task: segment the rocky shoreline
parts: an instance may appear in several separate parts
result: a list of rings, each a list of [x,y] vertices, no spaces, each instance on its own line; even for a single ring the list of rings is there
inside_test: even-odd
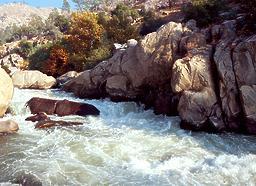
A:
[[[185,24],[171,22],[160,28],[157,32],[149,34],[136,45],[130,45],[125,49],[119,49],[112,58],[101,63],[93,69],[84,72],[76,78],[68,82],[63,86],[63,90],[72,92],[77,96],[83,98],[100,98],[109,97],[115,101],[126,101],[128,100],[141,102],[145,104],[147,108],[153,108],[156,114],[178,115],[182,118],[181,128],[198,131],[215,132],[233,132],[251,134],[256,134],[256,91],[255,87],[256,81],[256,58],[255,54],[256,50],[256,36],[245,37],[237,35],[237,28],[239,23],[239,19],[235,20],[227,21],[219,25],[215,25],[209,28],[201,30],[196,27],[196,22],[192,20]]]
[[[226,21],[221,24],[200,30],[193,19],[185,24],[171,22],[163,26],[156,32],[149,34],[139,41],[129,40],[126,47],[118,49],[111,59],[102,62],[94,68],[79,74],[74,72],[61,76],[59,80],[63,90],[70,92],[81,98],[103,98],[108,97],[115,101],[135,101],[145,104],[146,108],[153,108],[156,114],[165,114],[171,116],[181,116],[181,128],[197,131],[216,132],[232,132],[250,134],[256,134],[256,35],[246,37],[237,34],[237,28],[240,23],[238,18],[234,20]],[[55,86],[58,81],[37,71],[19,71],[12,74],[13,85],[21,88],[30,88],[47,89]],[[12,96],[13,86],[7,91],[5,83],[0,87],[5,103],[0,106],[1,113],[5,112]],[[1,79],[7,75],[1,70]]]

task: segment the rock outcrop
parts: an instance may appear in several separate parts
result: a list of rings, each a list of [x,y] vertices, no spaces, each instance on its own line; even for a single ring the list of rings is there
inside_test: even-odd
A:
[[[256,64],[256,36],[237,36],[237,30],[238,20],[230,20],[214,26],[201,30],[196,27],[196,22],[192,20],[184,25],[172,22],[163,26],[156,32],[149,34],[138,43],[129,41],[133,43],[124,48],[117,50],[112,58],[101,63],[93,69],[85,71],[81,75],[66,83],[62,89],[73,92],[76,95],[83,98],[92,98],[109,97],[113,100],[121,101],[124,100],[133,100],[145,103],[147,108],[153,107],[157,114],[179,115],[182,120],[181,127],[187,129],[212,132],[230,131],[234,132],[256,134],[255,108]]]
[[[23,89],[47,89],[51,88],[56,85],[56,80],[54,77],[50,76],[48,76],[39,71],[31,71],[28,70],[24,71],[18,71],[13,74],[12,77],[13,82],[14,86]]]
[[[161,89],[168,84],[171,76],[170,72],[175,59],[179,58],[179,42],[183,34],[183,28],[182,24],[175,23],[171,22],[158,30],[158,31],[148,35],[142,40],[137,43],[134,41],[130,43],[127,49],[121,49],[116,52],[112,58],[101,63],[91,70],[86,71],[76,78],[70,81],[64,85],[64,90],[74,92],[74,94],[80,97],[85,97],[96,98],[108,96],[114,99],[129,100],[133,100],[148,94],[150,93],[148,91]],[[156,93],[155,97],[157,97]]]
[[[16,71],[20,69],[25,65],[25,61],[24,60],[20,55],[16,54],[11,54],[4,57],[5,58],[0,59],[0,67],[7,69],[9,72],[9,74],[13,74]]]
[[[5,113],[7,109],[8,108],[12,98],[13,94],[13,84],[12,80],[9,76],[4,70],[0,68],[0,117],[2,117]]]

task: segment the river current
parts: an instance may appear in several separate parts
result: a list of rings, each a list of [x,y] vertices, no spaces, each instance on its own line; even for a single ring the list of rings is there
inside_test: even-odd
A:
[[[12,114],[8,114],[4,119],[12,119],[19,123],[20,129],[17,134],[8,136],[0,136],[0,183],[10,181],[23,172],[32,174],[39,178],[44,185],[150,185],[155,186],[176,185],[256,185],[256,136],[247,136],[232,134],[224,134],[220,135],[185,131],[179,128],[179,117],[156,116],[151,109],[146,111],[135,103],[115,103],[108,100],[84,100],[76,98],[70,94],[55,90],[21,90],[16,88],[11,106]],[[61,118],[50,117],[54,119],[83,122],[83,126],[56,128],[46,130],[34,129],[34,123],[24,121],[30,114],[29,110],[25,108],[25,104],[31,97],[38,97],[58,99],[65,99],[93,104],[101,111],[100,117],[92,117],[69,116]]]

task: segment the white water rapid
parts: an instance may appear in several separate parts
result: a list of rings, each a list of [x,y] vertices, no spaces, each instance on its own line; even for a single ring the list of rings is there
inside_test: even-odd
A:
[[[256,137],[231,134],[223,134],[219,135],[202,133],[194,133],[179,129],[179,118],[174,118],[154,115],[151,110],[146,111],[134,103],[114,103],[107,100],[83,100],[75,98],[71,95],[57,90],[23,90],[15,89],[15,94],[11,106],[15,115],[8,114],[4,119],[11,118],[21,125],[18,134],[0,137],[0,183],[11,181],[14,177],[22,172],[30,173],[37,176],[44,185],[73,185],[77,186],[84,185],[150,185],[154,186],[175,185],[256,185]],[[96,106],[101,112],[100,117],[86,117],[70,116],[62,118],[66,120],[84,122],[83,126],[60,128],[46,130],[34,129],[33,122],[25,122],[25,118],[31,114],[24,106],[31,97],[40,97],[71,100],[90,103]]]

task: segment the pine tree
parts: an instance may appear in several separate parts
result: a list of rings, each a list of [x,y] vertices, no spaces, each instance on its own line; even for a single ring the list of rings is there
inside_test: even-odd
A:
[[[62,11],[62,12],[66,12],[70,13],[71,9],[70,5],[68,1],[69,0],[63,0]]]

